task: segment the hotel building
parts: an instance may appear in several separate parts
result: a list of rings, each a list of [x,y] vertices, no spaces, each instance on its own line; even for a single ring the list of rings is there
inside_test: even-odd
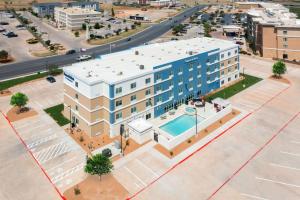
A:
[[[80,29],[82,28],[82,24],[86,23],[87,20],[93,26],[96,22],[100,22],[102,14],[102,13],[91,9],[79,8],[75,7],[69,8],[55,7],[55,11],[54,18],[58,28],[62,28],[62,27],[66,28],[70,30],[75,30]]]
[[[102,134],[107,134],[112,137],[119,134],[120,124],[126,124],[138,118],[151,119],[159,116],[173,108],[173,106],[182,104],[186,101],[201,95],[205,95],[239,78],[239,51],[238,46],[230,41],[210,38],[195,38],[193,39],[167,42],[141,46],[124,51],[102,56],[96,59],[88,61],[76,63],[64,68],[64,114],[68,119],[70,115],[72,122],[81,129],[91,136]]]
[[[254,50],[259,52],[262,57],[280,59],[288,60],[293,61],[300,61],[300,21],[294,13],[290,13],[289,9],[279,4],[269,3],[260,2],[258,8],[251,9],[247,12],[248,16],[248,21],[247,34],[248,40],[252,43]]]

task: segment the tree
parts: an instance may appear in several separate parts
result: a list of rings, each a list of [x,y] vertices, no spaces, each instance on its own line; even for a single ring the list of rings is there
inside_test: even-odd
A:
[[[19,92],[15,94],[11,97],[10,104],[10,105],[15,106],[17,106],[19,109],[20,112],[22,109],[27,103],[29,99],[28,98],[25,94]]]
[[[273,66],[272,69],[274,76],[280,78],[282,74],[286,73],[286,69],[287,71],[285,63],[281,61],[277,61]]]
[[[110,29],[111,28],[111,24],[108,24],[108,28]]]
[[[97,23],[95,23],[94,28],[96,29],[100,29],[100,25],[97,21]]]
[[[111,160],[107,157],[101,154],[97,154],[90,157],[88,158],[84,170],[85,172],[90,174],[93,175],[98,175],[100,180],[102,175],[110,173],[113,168],[113,166]]]
[[[0,53],[0,60],[7,60],[8,56],[8,52],[4,50],[1,50]]]
[[[75,37],[79,37],[79,32],[77,31],[74,33]]]
[[[114,18],[115,15],[114,8],[112,8],[111,10],[111,14]]]
[[[82,25],[82,30],[86,30],[86,26],[87,27],[85,23],[83,24]]]

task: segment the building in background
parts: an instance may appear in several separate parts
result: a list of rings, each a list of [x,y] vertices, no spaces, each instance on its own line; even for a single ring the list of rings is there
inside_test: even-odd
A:
[[[176,4],[176,0],[152,0],[147,2],[151,5],[149,6],[156,7],[166,7],[175,6]]]
[[[82,24],[84,24],[88,22],[90,25],[93,25],[101,20],[102,14],[101,12],[95,11],[91,9],[77,8],[68,8],[58,7],[56,8],[55,9],[55,13],[54,18],[58,28],[65,28],[71,30],[77,30],[82,28]]]
[[[230,41],[211,38],[193,38],[195,39],[166,42],[142,46],[124,51],[102,56],[101,58],[74,64],[64,68],[64,114],[68,119],[71,115],[71,121],[90,136],[102,134],[107,134],[112,137],[119,135],[120,125],[126,124],[138,118],[149,119],[155,118],[184,103],[194,98],[205,95],[238,79],[239,79],[239,50],[237,45]]]
[[[41,3],[36,3],[32,5],[32,8],[33,12],[38,13],[36,14],[40,17],[43,17],[47,15],[52,16],[54,16],[54,13],[55,7],[59,7],[70,8],[68,7],[74,8],[78,8],[91,9],[97,11],[101,10],[100,9],[99,2],[95,1],[71,1],[69,2],[59,2]]]
[[[300,61],[300,21],[294,13],[289,12],[289,9],[279,4],[269,3],[259,3],[259,8],[251,9],[247,11],[248,17],[247,38],[251,45],[254,50],[259,52],[261,56],[268,58],[291,60],[292,61]]]

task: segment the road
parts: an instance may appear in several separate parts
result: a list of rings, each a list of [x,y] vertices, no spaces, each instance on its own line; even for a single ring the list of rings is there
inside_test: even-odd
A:
[[[172,28],[172,26],[180,23],[191,16],[194,13],[199,10],[204,8],[206,6],[195,6],[197,7],[190,8],[179,14],[171,19],[173,20],[167,20],[161,23],[154,25],[147,29],[131,37],[132,38],[129,42],[126,38],[121,40],[114,43],[114,47],[112,48],[112,52],[115,52],[131,48],[136,46],[141,45],[154,39],[160,36]],[[79,53],[71,55],[63,55],[55,56],[34,60],[17,63],[5,65],[0,68],[0,80],[6,79],[25,74],[41,71],[45,70],[47,65],[54,65],[61,66],[70,64],[75,62],[75,60]],[[94,56],[99,55],[107,54],[110,50],[110,43],[105,45],[99,46],[94,48],[88,49],[86,53]]]

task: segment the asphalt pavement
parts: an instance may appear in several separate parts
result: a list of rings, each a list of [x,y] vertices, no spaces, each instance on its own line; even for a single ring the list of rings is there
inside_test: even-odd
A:
[[[160,36],[172,28],[172,26],[176,25],[180,23],[191,16],[197,11],[204,8],[206,6],[196,6],[188,9],[173,17],[172,19],[164,21],[158,24],[154,25],[147,29],[131,37],[129,42],[127,38],[114,42],[113,45],[112,52],[122,51],[136,46],[142,45]],[[22,75],[36,72],[46,70],[47,66],[52,65],[56,65],[60,67],[76,62],[76,57],[78,57],[79,53],[69,55],[61,55],[44,58],[17,63],[9,64],[0,67],[0,80],[2,80]],[[97,56],[107,54],[110,52],[110,44],[108,44],[88,49],[85,53],[90,55]]]

